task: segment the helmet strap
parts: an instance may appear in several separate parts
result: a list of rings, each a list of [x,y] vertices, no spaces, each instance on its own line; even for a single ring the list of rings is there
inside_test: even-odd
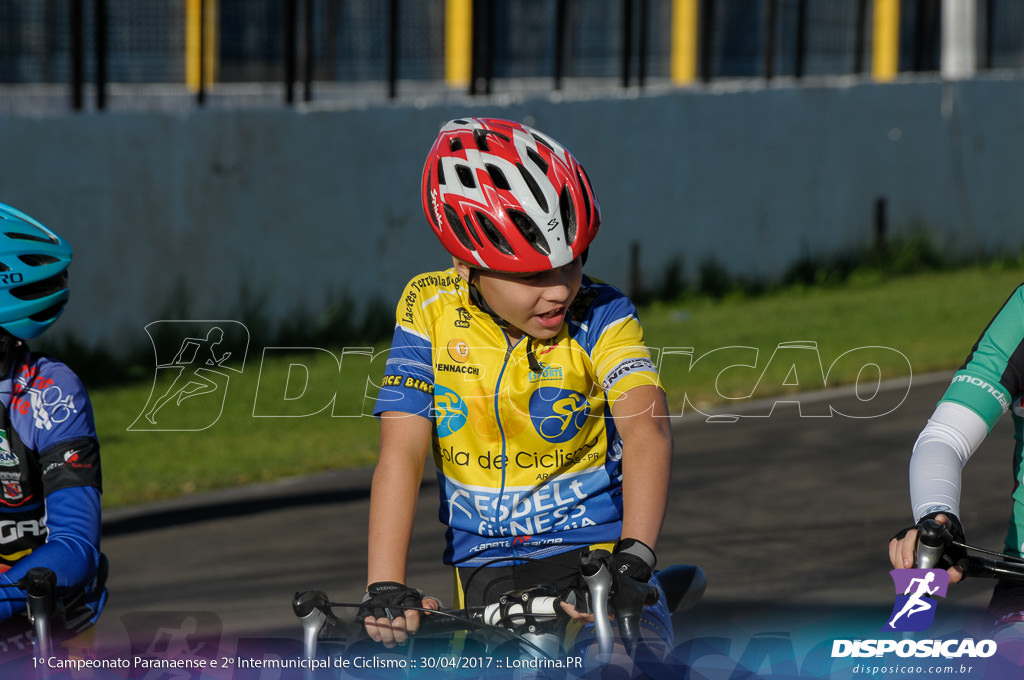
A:
[[[469,296],[472,303],[484,312],[488,314],[502,329],[506,329],[512,325],[495,313],[486,301],[482,293],[476,285],[475,278],[478,272],[477,268],[470,267],[470,272],[468,284]],[[542,373],[544,369],[536,357],[534,351],[535,338],[527,334],[527,340],[526,352],[531,370],[537,373]]]
[[[478,268],[470,267],[469,272],[468,289],[471,302],[482,311],[489,315],[502,329],[506,329],[511,325],[494,311],[486,301],[475,280],[479,272]]]
[[[9,333],[0,329],[0,380],[6,379],[10,376],[12,367],[19,353],[17,350],[23,345],[22,341]]]

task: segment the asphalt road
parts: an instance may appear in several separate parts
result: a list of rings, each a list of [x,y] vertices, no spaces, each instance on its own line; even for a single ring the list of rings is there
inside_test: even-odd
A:
[[[786,621],[859,612],[881,624],[894,600],[886,549],[889,536],[910,520],[906,476],[910,447],[949,380],[949,374],[887,384],[873,399],[845,390],[802,396],[799,404],[743,404],[734,419],[687,414],[677,424],[671,503],[659,549],[660,564],[683,562],[700,564],[708,575],[708,594],[693,612],[693,621],[758,621],[752,625],[784,627]],[[103,548],[111,560],[110,602],[98,630],[99,639],[121,647],[140,629],[197,624],[201,630],[225,640],[252,637],[300,636],[289,602],[296,591],[313,588],[325,590],[336,600],[357,601],[364,585],[369,471],[356,471],[211,494],[178,502],[107,513]],[[1001,547],[1011,489],[1012,430],[1006,417],[966,468],[964,520],[972,543]],[[427,477],[420,495],[415,539],[411,549],[410,582],[426,590],[448,597],[451,575],[440,563],[443,533],[437,518],[436,485]],[[990,585],[976,580],[957,587],[954,606],[975,610],[985,603]],[[824,406],[864,416],[884,404],[889,412],[875,417],[821,416]]]

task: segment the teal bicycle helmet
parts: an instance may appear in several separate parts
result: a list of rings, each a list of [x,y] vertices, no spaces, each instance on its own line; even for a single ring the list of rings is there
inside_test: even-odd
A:
[[[27,340],[37,337],[61,315],[69,297],[68,275],[67,270],[72,258],[72,249],[66,241],[33,218],[0,202],[0,328],[16,338]]]

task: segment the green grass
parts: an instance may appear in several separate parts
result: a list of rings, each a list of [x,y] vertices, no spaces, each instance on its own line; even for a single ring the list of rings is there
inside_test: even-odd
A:
[[[679,414],[685,401],[700,408],[781,393],[861,381],[952,369],[960,364],[981,330],[1024,275],[1020,268],[991,265],[956,271],[890,278],[869,274],[854,276],[838,287],[796,287],[751,298],[737,293],[718,299],[691,295],[674,302],[657,302],[641,309],[648,344],[655,349],[690,347],[696,362],[678,354],[665,358],[662,373],[672,411]],[[159,414],[162,427],[205,427],[197,432],[141,430],[140,418],[154,387],[150,382],[92,390],[103,451],[105,507],[116,507],[226,487],[333,469],[372,465],[376,456],[377,420],[359,415],[367,374],[379,376],[382,361],[346,356],[340,364],[325,352],[262,359],[260,348],[253,348],[243,374],[231,374],[227,391],[219,390],[214,398],[199,396]],[[778,345],[794,341],[816,348],[776,353]],[[159,397],[169,384],[170,376],[161,376],[154,393]],[[387,350],[384,341],[374,351]]]

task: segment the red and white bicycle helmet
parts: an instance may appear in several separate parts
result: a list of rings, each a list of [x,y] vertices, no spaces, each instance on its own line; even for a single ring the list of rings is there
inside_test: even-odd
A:
[[[586,173],[576,159],[555,140],[523,124],[498,119],[470,118],[451,120],[441,130],[427,158],[422,175],[422,204],[430,224],[449,253],[473,266],[507,272],[537,272],[564,266],[583,254],[596,235],[600,224],[600,208]]]

